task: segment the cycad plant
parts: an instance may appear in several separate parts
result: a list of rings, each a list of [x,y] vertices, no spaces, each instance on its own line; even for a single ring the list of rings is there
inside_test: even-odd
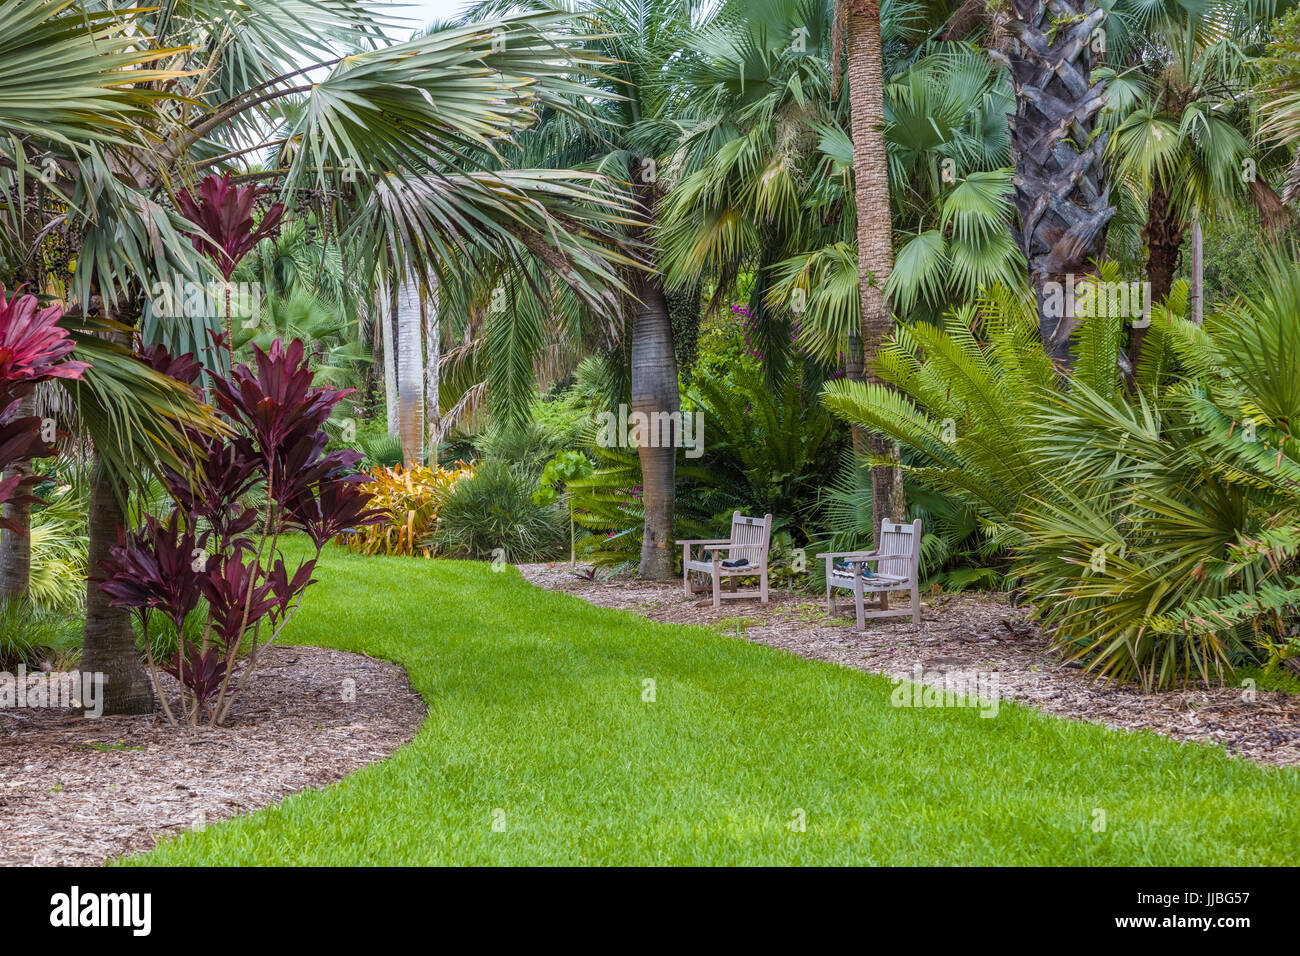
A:
[[[1186,287],[1178,283],[1165,308],[1155,308],[1145,350],[1129,387],[1116,368],[1125,329],[1121,316],[1102,315],[1078,327],[1071,344],[1075,371],[1066,388],[1036,336],[1036,313],[1029,298],[998,290],[975,308],[950,314],[942,327],[921,324],[897,334],[880,356],[881,372],[898,390],[838,382],[827,387],[827,404],[839,415],[894,436],[911,454],[904,465],[913,480],[962,501],[978,514],[987,536],[1010,550],[1014,570],[1057,648],[1098,674],[1155,688],[1220,677],[1236,662],[1280,651],[1295,620],[1300,514],[1300,467],[1293,432],[1300,404],[1300,265],[1280,261],[1270,266],[1270,292],[1207,318],[1203,329],[1185,319]],[[1103,279],[1116,273],[1109,264],[1100,270]]]

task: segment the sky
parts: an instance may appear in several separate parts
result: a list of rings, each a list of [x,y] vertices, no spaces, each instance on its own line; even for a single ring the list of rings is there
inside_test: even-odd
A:
[[[467,5],[466,0],[389,0],[395,8],[395,15],[417,21],[419,26],[423,27],[432,21],[449,19],[459,14]]]

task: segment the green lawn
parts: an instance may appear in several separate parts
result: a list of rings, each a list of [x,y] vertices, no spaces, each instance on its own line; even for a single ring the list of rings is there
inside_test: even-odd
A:
[[[487,564],[355,557],[331,549],[291,633],[295,642],[362,651],[403,664],[430,707],[429,719],[414,741],[393,757],[327,789],[299,794],[272,808],[179,838],[128,862],[150,864],[1283,864],[1300,858],[1294,807],[1300,804],[1300,774],[1231,760],[1221,751],[1052,718],[1007,704],[990,720],[971,709],[899,709],[891,706],[889,680],[816,662],[699,629],[662,625],[530,587],[513,570],[494,574]],[[642,701],[645,680],[655,681],[655,702]],[[1105,812],[1105,832],[1094,832],[1095,809]],[[790,826],[800,809],[807,823],[804,833]]]

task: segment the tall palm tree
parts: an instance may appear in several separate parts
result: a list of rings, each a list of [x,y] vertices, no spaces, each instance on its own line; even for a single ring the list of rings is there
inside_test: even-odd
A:
[[[807,0],[725,5],[673,82],[683,89],[673,113],[682,130],[676,155],[684,176],[663,207],[663,264],[674,284],[686,288],[707,280],[716,303],[739,293],[742,271],[754,277],[747,307],[769,374],[784,374],[785,351],[801,350],[832,371],[841,371],[849,333],[860,333],[859,261],[853,191],[854,152],[846,97],[831,97],[829,17],[809,20]],[[882,44],[886,48],[885,129],[897,261],[884,293],[900,319],[934,318],[998,280],[1012,286],[1023,275],[1024,263],[1009,234],[1011,180],[1006,123],[1011,101],[1010,85],[982,51],[969,45],[924,39],[944,32],[898,2],[882,9]],[[798,51],[791,49],[790,33],[812,22]]]
[[[884,292],[893,268],[892,227],[888,170],[884,125],[884,74],[879,0],[843,0],[845,8],[838,16],[847,40],[846,70],[851,103],[861,319],[862,378],[871,383],[879,382],[872,359],[893,328],[893,314]],[[902,521],[905,505],[897,444],[883,433],[871,432],[866,439],[869,450],[876,464],[872,470],[873,528],[878,529],[884,519]],[[863,443],[855,429],[855,447]],[[854,355],[853,371],[859,371]]]
[[[680,399],[672,330],[654,228],[666,189],[666,153],[672,147],[674,130],[664,108],[671,91],[666,70],[675,59],[690,54],[701,12],[696,0],[487,0],[468,13],[469,18],[493,16],[503,9],[564,10],[579,16],[577,21],[590,36],[583,48],[609,61],[601,76],[580,92],[572,110],[547,112],[521,154],[530,162],[595,169],[619,184],[638,221],[627,223],[625,234],[635,248],[640,267],[625,269],[628,293],[613,312],[556,308],[572,337],[596,336],[606,347],[628,355],[630,412],[654,421],[679,410]],[[485,337],[495,363],[508,355],[509,366],[489,379],[495,410],[506,400],[522,415],[520,392],[534,389],[533,363],[548,339],[541,326],[547,311],[537,307],[549,299],[545,283],[516,270],[516,287],[531,294],[510,296],[508,308],[490,315]],[[638,444],[646,518],[638,573],[649,579],[668,579],[674,574],[673,522],[677,450],[666,443]],[[509,387],[514,399],[502,393],[508,380],[518,384]]]
[[[408,278],[396,290],[395,314],[396,318],[396,365],[398,428],[402,444],[404,461],[407,467],[417,466],[423,463],[423,413],[424,407],[423,384],[424,366],[421,343],[425,294],[419,282]]]
[[[1020,245],[1028,261],[1030,281],[1038,300],[1040,333],[1054,360],[1063,367],[1070,362],[1070,337],[1079,320],[1065,312],[1048,283],[1065,284],[1068,275],[1084,275],[1103,252],[1107,225],[1115,213],[1103,164],[1107,138],[1098,117],[1105,104],[1105,81],[1094,74],[1094,49],[1099,48],[1097,32],[1107,13],[1093,0],[1012,0],[996,16],[1006,42],[992,54],[1006,65],[1015,92],[1016,112],[1011,121],[1011,141]]]
[[[0,529],[0,601],[18,600],[27,596],[30,588],[32,555],[31,528],[32,502],[28,496],[19,496],[18,500],[6,502],[3,507],[3,516],[11,522],[11,526]],[[33,394],[20,399],[12,415],[16,418],[30,417],[36,413],[36,400]],[[5,477],[16,475],[23,479],[33,473],[31,461],[20,461],[5,472]]]

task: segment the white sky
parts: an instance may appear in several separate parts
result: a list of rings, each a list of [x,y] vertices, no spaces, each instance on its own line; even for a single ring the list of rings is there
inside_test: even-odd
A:
[[[394,15],[416,21],[410,28],[422,27],[435,20],[445,20],[457,15],[467,6],[466,0],[388,0],[394,8]]]

